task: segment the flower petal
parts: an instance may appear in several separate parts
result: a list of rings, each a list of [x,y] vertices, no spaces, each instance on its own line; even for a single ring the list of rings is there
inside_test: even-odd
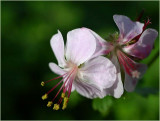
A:
[[[91,99],[99,97],[100,98],[102,98],[106,95],[102,95],[104,94],[98,89],[94,86],[90,85],[86,83],[82,80],[78,78],[77,77],[73,83],[74,86],[76,91],[83,96]]]
[[[86,83],[90,85],[94,86],[98,89],[102,91],[102,90],[110,87],[115,83],[116,79],[116,69],[112,62],[108,59],[104,57],[100,56],[98,57],[97,57],[88,61],[80,70],[79,69],[80,73],[79,78],[85,82]]]
[[[141,64],[137,63],[124,54],[123,52],[119,51],[118,50],[118,54],[117,52],[119,60],[125,71],[125,76],[124,87],[126,90],[126,91],[130,92],[134,91],[135,88],[138,80],[142,78],[147,68],[148,67],[144,64]]]
[[[125,78],[124,87],[126,90],[126,91],[130,92],[134,91],[134,90],[139,79],[141,79],[145,73],[147,69],[147,66],[144,64],[142,64],[136,63],[138,73],[139,71],[140,73],[140,77],[138,78],[133,78],[132,76],[128,75],[129,74],[125,72]]]
[[[134,91],[135,88],[138,80],[142,78],[147,68],[148,67],[144,64],[141,64],[137,63],[131,59],[122,52],[121,51],[117,51],[117,53],[119,61],[123,67],[125,71],[125,75],[124,88],[127,89],[125,90],[129,92]]]
[[[96,40],[96,49],[92,57],[93,58],[101,55],[105,55],[109,53],[111,50],[113,46],[108,42],[106,41],[102,38],[96,33],[93,31],[89,29],[92,33],[94,36]]]
[[[117,71],[117,76],[116,81],[112,87],[106,90],[106,92],[110,94],[116,98],[120,98],[124,91],[121,77],[120,67],[117,57],[114,55],[111,59],[111,60],[116,67]]]
[[[58,66],[54,63],[49,63],[49,66],[51,70],[55,73],[59,75],[62,75],[66,73],[66,71],[65,71]]]
[[[128,54],[135,57],[142,59],[146,58],[150,53],[153,47],[154,41],[158,35],[158,32],[156,30],[152,29],[148,29],[144,31],[138,41],[134,44],[127,46],[126,46],[122,49]]]
[[[87,29],[83,28],[79,29],[76,29],[69,32],[68,31],[67,38],[66,53],[66,57],[68,61],[71,61],[78,65],[78,66],[86,61],[92,56],[95,51],[96,47],[96,42],[94,37],[91,32]]]
[[[113,18],[120,31],[120,35],[119,38],[120,36],[119,40],[120,44],[124,44],[129,41],[131,40],[138,35],[143,31],[143,26],[145,25],[139,22],[134,22],[130,20],[127,16],[119,15],[114,15]]]
[[[64,67],[66,63],[64,57],[64,43],[62,35],[60,31],[58,31],[58,33],[52,36],[52,37],[50,41],[51,46],[54,53],[57,59],[58,63],[58,64],[60,67]]]
[[[71,92],[75,91],[75,87],[72,83],[72,87]]]

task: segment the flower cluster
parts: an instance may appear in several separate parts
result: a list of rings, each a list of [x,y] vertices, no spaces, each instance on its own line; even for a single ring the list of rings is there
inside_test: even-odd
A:
[[[91,99],[96,98],[102,98],[107,95],[111,95],[116,98],[120,98],[124,91],[124,89],[129,92],[134,90],[138,80],[143,76],[147,68],[145,64],[136,63],[134,60],[135,58],[142,59],[146,58],[150,53],[152,49],[155,40],[158,34],[157,30],[151,29],[146,29],[146,27],[149,23],[149,21],[145,22],[145,24],[139,22],[135,22],[131,21],[128,17],[121,15],[114,15],[113,18],[115,22],[119,29],[119,35],[116,34],[112,35],[112,41],[106,41],[93,31],[87,28],[79,28],[68,32],[66,46],[64,46],[64,41],[62,35],[60,31],[52,37],[50,43],[53,51],[58,61],[58,65],[54,63],[49,63],[50,69],[59,76],[46,82],[42,82],[41,85],[43,86],[50,81],[62,78],[54,87],[42,96],[43,100],[47,99],[48,95],[59,85],[63,83],[55,96],[52,100],[48,102],[47,106],[51,107],[54,101],[61,92],[61,96],[58,102],[54,104],[53,109],[57,111],[60,107],[61,102],[63,111],[67,106],[67,105],[71,92],[75,90],[81,95]],[[120,66],[124,69],[125,72],[124,87],[122,82],[121,75]],[[107,58],[102,55],[109,55],[111,57]]]

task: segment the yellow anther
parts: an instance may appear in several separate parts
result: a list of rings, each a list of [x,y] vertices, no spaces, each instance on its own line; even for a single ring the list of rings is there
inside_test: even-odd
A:
[[[44,94],[42,97],[43,101],[44,100],[48,98],[48,94]]]
[[[67,103],[68,99],[68,97],[64,97],[64,103]]]
[[[42,86],[46,85],[45,84],[42,80],[41,85]]]
[[[62,108],[63,110],[66,109],[67,105],[67,103],[63,103],[63,107]]]
[[[47,105],[47,107],[52,107],[50,106],[54,103],[51,101],[49,101]]]
[[[64,97],[63,107],[62,108],[63,110],[66,109],[68,100],[68,97]]]
[[[63,99],[65,97],[65,93],[62,93],[61,96]]]
[[[59,110],[59,104],[54,104],[53,110]]]

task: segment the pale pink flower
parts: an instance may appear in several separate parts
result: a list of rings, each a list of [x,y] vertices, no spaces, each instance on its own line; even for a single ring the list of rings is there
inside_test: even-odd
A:
[[[121,15],[114,15],[113,18],[120,31],[119,36],[118,38],[113,41],[115,42],[108,42],[101,38],[99,35],[94,32],[90,30],[94,35],[97,39],[97,45],[99,48],[96,53],[96,57],[98,55],[105,55],[109,53],[111,53],[111,59],[112,61],[116,66],[118,72],[117,81],[119,84],[116,89],[120,89],[120,93],[124,92],[123,91],[120,70],[119,62],[121,64],[125,72],[124,88],[128,91],[130,92],[134,90],[138,80],[143,76],[147,68],[145,64],[140,64],[133,61],[133,58],[143,59],[147,57],[150,53],[153,47],[154,41],[159,33],[155,30],[150,28],[145,30],[146,27],[149,23],[149,21],[145,22],[145,24],[139,22],[135,22],[131,21],[128,17]]]
[[[51,38],[51,46],[54,53],[57,59],[58,63],[58,65],[54,63],[49,63],[49,66],[52,71],[60,76],[51,80],[54,80],[62,77],[63,79],[48,92],[43,96],[42,95],[42,99],[46,99],[48,95],[51,92],[61,83],[63,82],[62,86],[61,87],[56,95],[53,99],[53,100],[48,102],[47,106],[50,107],[52,103],[57,96],[62,90],[62,94],[57,104],[54,104],[54,105],[53,109],[58,110],[61,103],[63,100],[63,105],[62,109],[65,109],[69,98],[71,93],[71,91],[75,90],[80,94],[88,98],[95,98],[97,97],[102,98],[107,95],[104,91],[105,90],[110,88],[115,83],[116,77],[116,68],[112,62],[108,59],[104,57],[101,56],[90,59],[93,55],[95,53],[96,47],[96,42],[95,38],[89,30],[90,29],[82,28],[80,29],[76,29],[69,32],[68,32],[67,36],[67,40],[66,47],[64,47],[64,43],[63,38],[60,32],[60,31]],[[48,82],[42,82],[42,87],[43,85]]]

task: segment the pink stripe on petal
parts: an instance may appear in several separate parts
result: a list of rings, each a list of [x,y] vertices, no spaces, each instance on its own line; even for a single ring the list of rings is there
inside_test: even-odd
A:
[[[135,62],[131,59],[121,52],[119,50],[118,55],[118,57],[121,64],[122,62],[123,69],[124,67],[125,75],[124,88],[129,92],[134,91],[135,88],[138,80],[142,78],[147,68],[148,67],[144,64],[140,64]],[[137,75],[134,74],[138,73],[137,74]],[[132,63],[132,67],[131,65]]]
[[[130,20],[127,16],[119,15],[114,15],[113,18],[120,31],[119,42],[120,44],[124,44],[128,42],[138,35],[143,31],[143,26],[145,25],[139,22],[134,22]]]
[[[138,41],[134,44],[127,46],[126,45],[123,49],[123,51],[132,56],[142,59],[146,58],[150,53],[153,47],[154,42],[157,36],[158,36],[158,32],[156,30],[152,29],[148,29],[144,31]]]

